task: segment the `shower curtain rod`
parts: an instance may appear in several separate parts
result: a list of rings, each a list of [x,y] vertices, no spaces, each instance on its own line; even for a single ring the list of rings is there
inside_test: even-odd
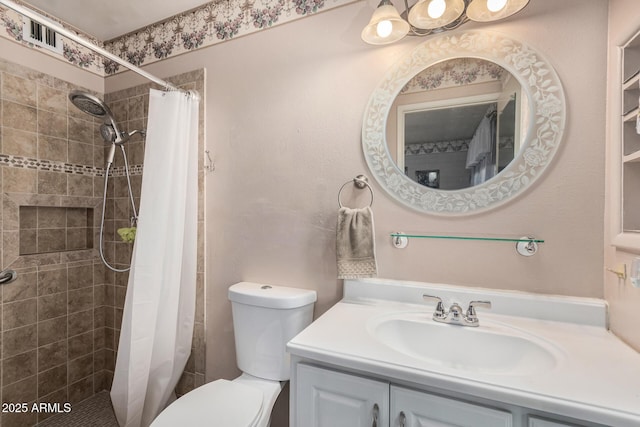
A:
[[[17,4],[9,0],[0,0],[1,4],[15,11],[36,21],[40,22],[61,35],[76,42],[106,58],[117,63],[155,83],[159,84],[167,90],[179,90],[177,87],[141,69],[100,47],[95,45],[61,26],[57,23],[27,8]]]

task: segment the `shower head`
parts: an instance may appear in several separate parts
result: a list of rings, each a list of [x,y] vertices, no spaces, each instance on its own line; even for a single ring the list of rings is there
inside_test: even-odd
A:
[[[105,142],[118,144],[122,144],[127,141],[130,135],[119,131],[114,118],[113,114],[107,105],[99,98],[89,93],[77,90],[69,92],[69,100],[80,110],[90,115],[103,120],[103,123],[100,128],[100,133]]]
[[[70,92],[69,99],[74,105],[82,111],[97,118],[113,120],[113,115],[111,111],[103,101],[97,97],[88,93],[81,91],[75,90]]]

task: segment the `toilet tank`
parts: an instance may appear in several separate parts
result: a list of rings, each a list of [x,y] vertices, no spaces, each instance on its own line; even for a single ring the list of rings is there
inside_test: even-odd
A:
[[[227,295],[232,304],[232,308],[237,364],[240,370],[250,375],[260,378],[279,381],[289,380],[290,375],[290,358],[285,344],[312,322],[314,304],[316,300],[316,291],[247,282],[242,282],[231,286]]]

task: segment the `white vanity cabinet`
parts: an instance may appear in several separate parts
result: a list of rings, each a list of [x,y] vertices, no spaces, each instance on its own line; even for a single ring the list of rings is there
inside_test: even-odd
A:
[[[295,389],[296,395],[295,422],[294,426],[301,427],[451,427],[467,426],[482,427],[513,427],[511,412],[486,407],[397,386],[386,382],[298,363]]]
[[[292,378],[292,389],[295,393],[295,397],[292,401],[292,417],[291,427],[580,427],[603,426],[586,421],[578,424],[561,420],[547,414],[541,416],[534,411],[511,405],[495,407],[482,403],[471,402],[471,398],[459,399],[394,384],[387,381],[303,363],[294,363],[294,370]]]

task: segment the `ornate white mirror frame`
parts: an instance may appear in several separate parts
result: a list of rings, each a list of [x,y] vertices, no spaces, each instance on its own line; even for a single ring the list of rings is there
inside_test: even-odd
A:
[[[436,36],[419,45],[408,55],[395,64],[386,74],[382,82],[374,91],[366,107],[363,121],[362,140],[365,159],[373,176],[388,193],[404,205],[422,212],[443,215],[458,215],[471,214],[494,208],[520,194],[538,179],[551,162],[560,144],[565,124],[565,98],[561,83],[551,64],[532,48],[503,34],[487,31],[470,31],[451,35]],[[419,184],[409,178],[398,168],[389,152],[386,140],[386,125],[391,106],[403,87],[419,72],[432,65],[455,57],[470,57],[488,60],[500,65],[518,79],[529,100],[529,126],[520,151],[509,165],[497,175],[484,183],[464,189],[450,191],[433,189]]]

